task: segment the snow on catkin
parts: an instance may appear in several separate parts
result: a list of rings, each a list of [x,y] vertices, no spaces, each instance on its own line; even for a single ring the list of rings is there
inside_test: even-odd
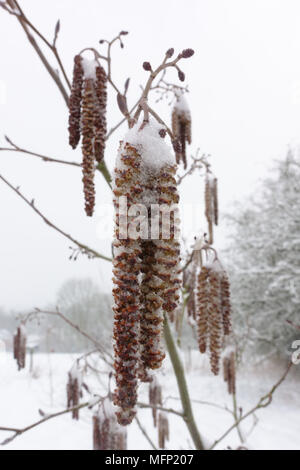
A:
[[[187,166],[186,153],[186,142],[191,145],[191,114],[187,103],[185,98],[183,94],[178,96],[172,112],[172,130],[175,140],[180,141],[180,149],[176,153],[176,161],[178,164],[182,161],[184,165],[185,170]]]
[[[213,236],[213,225],[218,225],[218,198],[217,183],[217,179],[209,170],[206,175],[205,182],[205,191],[204,195],[205,209],[205,215],[208,225],[209,240],[208,241],[209,244],[213,244],[214,237]]]
[[[126,142],[121,142],[115,170],[114,187],[114,203],[116,211],[113,270],[115,287],[113,288],[114,302],[114,339],[116,391],[114,397],[115,404],[119,407],[117,414],[119,423],[125,425],[131,422],[135,414],[135,406],[137,398],[137,378],[139,355],[140,290],[139,283],[141,248],[139,240],[120,237],[120,230],[128,229],[131,221],[131,217],[124,221],[119,217],[120,201],[120,196],[127,196],[127,213],[130,206],[139,202],[142,189],[140,183],[139,169],[141,161],[141,157],[136,148]]]
[[[155,376],[153,379],[150,383],[149,386],[149,404],[152,405],[152,410],[153,422],[155,428],[157,425],[157,406],[162,406],[162,388]]]
[[[94,184],[95,162],[101,162],[104,157],[106,133],[107,128],[106,123],[107,91],[107,77],[105,72],[101,65],[95,60],[87,60],[78,55],[74,59],[74,65],[72,86],[69,109],[69,140],[71,147],[75,149],[82,135],[82,148],[83,160],[82,164],[83,174],[83,181],[86,215],[92,216],[95,203],[95,188]]]
[[[93,418],[93,446],[94,450],[127,450],[127,435],[126,428],[120,426],[118,423],[109,396],[102,401],[102,402],[94,413]]]

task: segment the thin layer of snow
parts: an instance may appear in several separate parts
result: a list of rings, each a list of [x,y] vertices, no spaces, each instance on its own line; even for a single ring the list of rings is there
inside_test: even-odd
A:
[[[174,153],[166,143],[165,139],[159,135],[159,131],[165,127],[163,126],[153,119],[150,119],[149,123],[140,131],[141,123],[140,121],[130,129],[126,134],[124,138],[124,142],[127,142],[136,147],[141,155],[142,161],[142,165],[147,169],[155,171],[159,171],[165,165],[175,165],[175,157]]]
[[[83,57],[82,60],[82,65],[84,73],[84,78],[87,79],[91,79],[95,80],[96,78],[96,68],[98,64],[96,60],[94,59],[91,60]]]
[[[175,108],[181,113],[187,114],[190,115],[190,111],[189,106],[185,97],[184,94],[181,94],[177,99],[174,105],[174,109]]]

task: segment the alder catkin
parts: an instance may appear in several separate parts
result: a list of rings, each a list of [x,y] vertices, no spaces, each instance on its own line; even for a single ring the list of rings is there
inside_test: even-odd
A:
[[[205,353],[207,347],[208,329],[209,299],[210,294],[208,280],[208,269],[204,266],[196,275],[196,279],[195,300],[197,316],[197,329],[198,343],[199,349],[201,353]]]
[[[106,134],[107,130],[106,119],[107,97],[107,77],[105,72],[102,66],[96,66],[96,75],[95,92],[97,99],[94,107],[95,117],[95,128],[94,147],[95,159],[100,164],[104,157]]]
[[[83,159],[82,163],[83,173],[83,180],[85,203],[85,211],[88,216],[92,216],[95,203],[95,188],[94,184],[95,166],[94,147],[93,149],[94,135],[94,87],[92,79],[86,79],[84,82],[84,90],[82,102],[82,149]]]
[[[130,423],[135,415],[135,406],[137,399],[137,378],[139,358],[140,314],[140,288],[139,283],[141,248],[140,241],[121,237],[120,230],[128,230],[131,220],[129,216],[125,225],[119,213],[121,196],[127,196],[126,210],[127,214],[130,204],[139,203],[140,184],[139,179],[139,168],[141,158],[136,148],[127,143],[121,143],[119,153],[119,164],[115,171],[114,201],[116,216],[113,269],[114,276],[113,281],[115,285],[113,290],[114,300],[114,341],[115,363],[114,361],[116,383],[117,387],[114,396],[114,402],[119,408],[117,415],[119,423],[125,425]]]
[[[13,339],[13,352],[14,358],[17,362],[18,370],[25,368],[26,356],[26,341],[27,343],[26,330],[24,324],[21,324],[17,329]]]
[[[160,412],[158,416],[158,444],[160,449],[165,449],[165,444],[167,443],[165,442],[169,440],[169,423],[168,418],[166,414],[162,412]]]
[[[186,150],[186,142],[191,145],[191,114],[186,102],[185,97],[182,95],[176,98],[177,99],[172,111],[172,132],[175,140],[180,141],[180,151],[179,149],[175,152],[177,165],[182,161],[185,169],[187,167]]]
[[[83,74],[82,59],[80,55],[76,55],[74,58],[73,79],[69,103],[69,142],[70,146],[74,149],[76,148],[80,139],[80,128],[81,106],[82,92],[83,78]]]

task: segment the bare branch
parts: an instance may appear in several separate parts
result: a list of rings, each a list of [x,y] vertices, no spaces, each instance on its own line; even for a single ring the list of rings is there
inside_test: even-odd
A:
[[[216,440],[210,448],[209,451],[215,448],[217,444],[218,444],[236,427],[244,420],[248,417],[253,414],[258,410],[266,407],[271,404],[275,392],[285,379],[289,372],[293,364],[290,362],[287,367],[285,371],[281,377],[272,387],[268,393],[261,397],[257,404],[246,413],[236,420],[234,424],[228,428],[226,432],[223,433],[221,437]]]
[[[54,413],[50,414],[35,422],[23,428],[0,427],[0,431],[10,431],[14,433],[12,436],[6,439],[0,443],[0,445],[6,445],[11,442],[17,437],[26,432],[52,419],[77,410],[87,407],[91,406],[91,402],[85,402],[74,407],[70,408]],[[98,402],[92,404],[94,405],[100,402],[103,398],[99,398]]]
[[[142,425],[137,416],[134,417],[136,418],[134,418],[138,426],[142,433],[145,437],[151,446],[154,450],[157,450],[157,448],[149,436],[145,429]]]
[[[22,194],[18,188],[16,188],[7,180],[0,174],[0,179],[8,186],[30,207],[42,218],[44,222],[66,238],[79,247],[82,253],[92,258],[99,258],[107,261],[111,261],[111,258],[101,254],[95,250],[80,242],[75,239],[70,235],[65,232],[59,228],[41,213],[34,204],[34,200],[31,201]]]

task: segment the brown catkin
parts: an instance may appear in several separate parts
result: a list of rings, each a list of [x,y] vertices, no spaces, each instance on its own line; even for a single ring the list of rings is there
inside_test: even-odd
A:
[[[164,449],[165,449],[165,444],[167,443],[165,442],[169,440],[169,425],[168,418],[166,414],[162,412],[160,412],[158,416],[158,442],[159,448]]]
[[[156,248],[155,256],[156,258],[155,275],[163,282],[160,288],[160,295],[163,301],[163,310],[168,312],[170,320],[174,321],[175,317],[174,312],[177,307],[179,298],[179,289],[181,284],[181,280],[179,275],[180,269],[179,265],[180,261],[180,246],[176,236],[179,221],[176,212],[171,213],[170,229],[170,233],[165,236],[161,228],[160,239],[154,241]],[[176,185],[176,181],[174,176],[176,172],[176,166],[164,166],[160,172],[156,189],[159,195],[158,199],[158,203],[167,207],[176,207],[179,201],[179,197]]]
[[[77,407],[79,404],[81,393],[78,378],[73,376],[72,372],[68,372],[67,393],[67,408],[70,408]],[[78,420],[79,418],[79,409],[74,408],[72,412],[72,419]]]
[[[162,301],[160,297],[161,283],[155,274],[156,257],[155,259],[156,246],[152,240],[145,240],[141,242],[141,272],[142,274],[140,286],[141,292],[141,311],[140,330],[141,360],[145,369],[156,369],[160,367],[165,355],[163,348],[163,326]]]
[[[152,410],[153,422],[155,428],[157,425],[157,405],[162,406],[162,389],[156,378],[153,378],[153,380],[150,384],[149,389],[149,404],[152,405]]]
[[[109,398],[107,396],[99,406],[99,409],[94,413],[93,420],[93,446],[94,450],[126,450],[127,446],[127,435],[126,430],[118,424]]]
[[[120,227],[121,221],[119,211],[119,196],[127,196],[127,209],[131,204],[138,203],[140,191],[139,174],[140,156],[136,148],[126,143],[121,143],[119,154],[121,167],[115,169],[115,178],[114,201],[116,216],[113,269],[115,286],[113,290],[114,300],[114,342],[115,362],[114,362],[116,382],[117,387],[114,396],[114,402],[120,408],[117,413],[118,423],[125,425],[129,424],[135,415],[135,407],[137,399],[137,378],[139,359],[140,292],[139,281],[141,248],[139,240],[120,237]],[[131,220],[129,216],[125,227],[127,230]]]
[[[13,341],[14,350],[13,352],[14,358],[17,362],[18,370],[25,368],[26,356],[26,331],[24,325],[20,325],[17,329],[17,330],[14,336]]]
[[[107,77],[105,71],[102,66],[96,66],[96,75],[95,92],[97,100],[94,106],[95,120],[95,129],[94,148],[94,152],[96,161],[100,163],[104,159],[105,143],[107,128],[106,119],[107,97]]]
[[[235,395],[236,391],[236,376],[235,355],[235,351],[231,351],[225,355],[223,359],[223,373],[224,381],[227,383],[228,393],[231,394]]]
[[[178,101],[180,101],[181,97],[179,97],[172,111],[172,116],[171,120],[172,124],[172,132],[175,139],[180,142],[180,152],[179,150],[175,152],[176,160],[177,165],[182,161],[185,169],[187,167],[186,150],[186,142],[191,143],[191,117],[190,113],[187,109],[183,109],[178,106]]]
[[[214,178],[212,185],[213,210],[214,214],[214,224],[217,225],[218,225],[219,212],[218,205],[218,187],[217,178]]]
[[[209,302],[208,317],[209,339],[210,359],[212,373],[213,372],[216,376],[219,372],[219,366],[222,343],[223,326],[221,304],[220,299],[221,281],[221,277],[220,272],[213,270],[209,270],[208,278],[209,280]]]
[[[93,81],[92,79],[86,79],[84,82],[84,92],[82,102],[82,146],[83,160],[82,164],[83,168],[83,180],[85,203],[85,211],[88,216],[92,216],[95,203],[95,188],[94,183],[95,163],[93,143],[94,137],[94,95],[95,93]]]
[[[231,332],[231,314],[230,291],[230,285],[228,276],[226,272],[223,272],[223,274],[221,280],[221,288],[220,292],[221,300],[221,305],[223,321],[223,327],[224,335],[229,335]]]
[[[196,277],[196,290],[195,298],[197,317],[197,328],[198,344],[200,352],[203,353],[205,352],[207,347],[208,329],[208,317],[209,297],[210,293],[208,281],[208,270],[206,267],[202,267],[202,268]]]
[[[70,146],[74,149],[76,148],[80,139],[80,128],[81,106],[82,92],[83,78],[83,74],[82,59],[80,55],[75,55],[74,60],[73,77],[72,86],[69,103],[69,142]]]

